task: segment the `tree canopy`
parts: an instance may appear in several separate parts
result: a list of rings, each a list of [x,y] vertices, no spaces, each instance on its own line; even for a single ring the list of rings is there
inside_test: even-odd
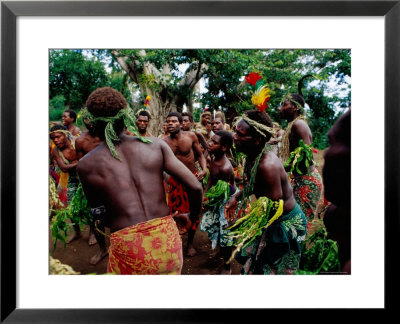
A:
[[[65,99],[65,104],[74,109],[81,108],[90,92],[100,86],[109,85],[122,92],[135,110],[143,105],[146,96],[152,96],[148,109],[153,118],[150,129],[153,134],[159,134],[166,116],[171,111],[181,111],[185,105],[188,111],[196,112],[196,102],[203,109],[207,104],[211,110],[221,109],[225,112],[228,122],[243,111],[254,108],[251,102],[251,87],[244,82],[244,76],[251,72],[259,72],[271,90],[271,97],[267,111],[275,121],[284,124],[279,118],[277,109],[284,95],[289,92],[297,94],[299,80],[306,75],[311,75],[304,80],[302,92],[309,107],[308,112],[310,124],[316,144],[320,148],[326,147],[326,133],[342,110],[350,106],[351,51],[341,49],[207,49],[110,49],[106,50],[55,50],[50,52],[50,99],[59,103],[55,98],[62,95]],[[199,80],[204,80],[204,88],[198,90]]]

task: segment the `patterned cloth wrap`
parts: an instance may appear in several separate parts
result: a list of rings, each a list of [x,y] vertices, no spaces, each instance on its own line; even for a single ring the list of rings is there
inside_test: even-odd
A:
[[[224,215],[224,208],[227,201],[222,194],[219,199],[221,201],[214,207],[209,208],[205,207],[207,209],[203,214],[200,223],[200,230],[208,233],[208,236],[211,241],[212,249],[216,249],[217,243],[221,247],[225,247],[232,243],[232,240],[226,237],[227,230],[223,229],[229,225]],[[230,192],[230,196],[235,193],[229,183]],[[212,186],[211,188],[208,190],[212,190]],[[236,191],[239,191],[238,187]]]
[[[323,185],[321,176],[316,168],[314,168],[310,175],[299,175],[291,177],[291,183],[296,202],[299,204],[302,210],[306,216],[309,223],[314,219],[317,213],[317,209],[321,196]]]
[[[154,219],[149,221],[133,225],[112,233],[110,237],[109,257],[107,273],[118,274],[181,274],[182,265],[183,265],[182,242],[175,222],[171,216]]]
[[[171,215],[178,211],[179,214],[186,213],[190,213],[190,208],[188,196],[183,185],[175,180],[171,175],[167,182],[168,188],[167,195],[169,211]],[[199,225],[200,220],[198,219],[192,226],[192,230],[196,231]],[[193,173],[196,177],[197,173],[198,172],[194,171]]]
[[[80,182],[76,172],[70,172],[68,177],[67,188],[67,201],[68,205],[70,204],[78,189]]]
[[[243,274],[287,274],[292,273],[298,269],[301,256],[301,247],[306,235],[307,220],[299,205],[296,202],[294,209],[290,212],[281,216],[281,217],[270,225],[267,229],[263,231],[262,235],[255,239],[247,246],[237,253],[236,260],[243,265],[241,272]]]

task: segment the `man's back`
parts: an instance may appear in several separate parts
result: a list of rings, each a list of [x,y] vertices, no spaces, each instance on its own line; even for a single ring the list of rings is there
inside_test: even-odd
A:
[[[116,145],[116,150],[122,162],[112,157],[106,145],[103,143],[83,157],[78,164],[78,170],[80,178],[90,195],[89,199],[93,204],[104,205],[111,220],[110,228],[112,232],[142,222],[152,219],[167,216],[168,212],[162,181],[162,174],[164,162],[162,143],[156,139],[152,139],[152,144],[143,143],[136,138],[122,135],[120,143]]]

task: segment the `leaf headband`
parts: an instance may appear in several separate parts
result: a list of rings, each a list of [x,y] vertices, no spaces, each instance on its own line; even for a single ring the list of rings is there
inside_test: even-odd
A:
[[[136,124],[136,120],[133,112],[131,108],[127,108],[119,110],[115,116],[105,117],[100,116],[96,117],[87,110],[87,108],[81,109],[82,118],[90,124],[94,124],[97,122],[101,121],[106,123],[105,132],[105,136],[106,144],[108,147],[112,156],[122,162],[115,149],[114,142],[118,142],[120,140],[114,129],[114,122],[123,118],[124,125],[125,125],[128,131],[136,135],[141,142],[148,143],[152,143],[152,141],[148,139],[144,138],[139,134]]]

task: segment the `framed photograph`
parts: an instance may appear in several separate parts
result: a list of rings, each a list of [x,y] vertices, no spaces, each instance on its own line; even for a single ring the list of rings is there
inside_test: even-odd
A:
[[[399,280],[394,273],[397,250],[391,251],[399,234],[399,168],[400,42],[400,1],[274,1],[270,0],[248,1],[164,1],[1,1],[1,297],[1,321],[6,323],[43,322],[57,323],[116,322],[223,322],[249,315],[265,316],[268,309],[372,309],[393,310],[393,294]],[[234,276],[155,276],[48,276],[48,106],[48,53],[51,48],[303,48],[351,48],[352,58],[352,275],[345,276]]]

